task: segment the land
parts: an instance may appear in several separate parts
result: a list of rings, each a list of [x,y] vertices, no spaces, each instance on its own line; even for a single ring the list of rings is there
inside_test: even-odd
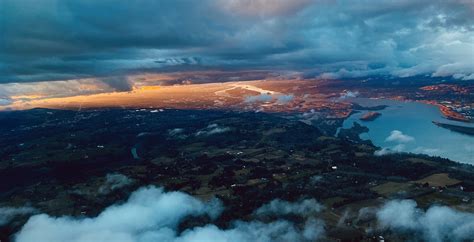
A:
[[[352,87],[359,91],[361,96],[373,98],[389,99],[407,101],[414,101],[421,102],[437,106],[443,116],[449,119],[464,122],[473,122],[474,118],[474,83],[461,81],[427,78],[420,77],[415,79],[409,78],[394,80],[353,80],[346,83],[340,83],[334,85],[343,85],[347,87]]]
[[[0,207],[19,207],[30,206],[53,216],[94,217],[109,205],[123,201],[139,186],[156,185],[171,191],[183,191],[204,200],[216,197],[223,201],[226,209],[216,223],[220,228],[230,227],[230,221],[250,219],[253,210],[276,198],[293,201],[303,198],[315,198],[327,207],[320,216],[326,221],[328,241],[336,241],[351,237],[363,241],[372,241],[380,235],[391,241],[403,241],[403,236],[388,231],[368,229],[376,222],[373,216],[363,221],[358,219],[357,211],[363,207],[374,207],[392,199],[414,199],[425,209],[434,203],[474,213],[474,167],[440,158],[411,154],[373,155],[377,148],[368,141],[359,140],[358,134],[368,128],[356,124],[352,129],[342,129],[336,138],[334,133],[341,123],[332,119],[312,119],[312,113],[268,112],[225,110],[202,110],[158,109],[154,107],[136,109],[124,108],[90,109],[84,108],[80,110],[35,109],[20,111],[0,112]],[[0,227],[0,241],[7,241],[29,219],[25,214]],[[105,190],[108,174],[120,174],[132,181],[119,189]],[[204,222],[195,217],[179,226],[186,228],[186,224]]]
[[[381,113],[375,112],[368,112],[366,113],[360,117],[360,120],[365,121],[372,121],[376,119],[380,116],[381,116]]]
[[[456,125],[444,123],[433,121],[434,124],[440,127],[448,129],[452,131],[468,135],[470,135],[474,136],[474,127],[469,127]]]
[[[471,122],[474,118],[474,111],[473,98],[474,88],[472,84],[460,83],[462,84],[440,84],[424,86],[419,89],[423,91],[430,96],[432,100],[426,100],[428,103],[433,104],[438,106],[443,115],[449,119],[465,122]]]
[[[237,110],[267,112],[304,112],[315,111],[320,113],[325,119],[345,119],[355,110],[362,110],[375,111],[384,109],[386,106],[363,107],[351,101],[351,97],[355,96],[368,98],[423,102],[438,107],[442,115],[449,119],[465,122],[474,122],[474,85],[470,82],[432,78],[417,77],[417,79],[403,78],[395,80],[375,79],[326,80],[322,79],[284,79],[272,78],[250,81],[206,83],[185,82],[174,85],[151,85],[155,82],[143,82],[129,91],[65,97],[56,97],[44,98],[36,96],[23,96],[14,98],[12,104],[0,107],[0,110],[19,110],[35,108],[45,108],[79,110],[83,108],[167,108],[205,110]]]
[[[223,200],[226,210],[216,224],[223,228],[229,227],[232,220],[249,220],[253,210],[275,198],[292,201],[304,198],[315,198],[327,207],[321,216],[327,223],[328,240],[335,241],[353,238],[363,241],[372,241],[380,235],[391,241],[403,241],[404,236],[373,228],[376,219],[372,216],[363,221],[358,220],[357,211],[364,207],[376,207],[391,199],[414,199],[424,209],[436,203],[463,211],[474,212],[474,170],[472,166],[426,155],[404,154],[373,155],[378,148],[369,140],[361,140],[359,135],[369,129],[356,123],[349,129],[341,128],[343,121],[355,112],[368,111],[370,118],[375,118],[377,111],[388,107],[384,105],[365,107],[351,101],[354,96],[370,98],[418,101],[436,105],[447,118],[472,122],[474,85],[464,82],[445,83],[441,80],[393,80],[389,82],[377,80],[270,80],[175,85],[169,86],[139,86],[130,91],[68,97],[41,98],[23,97],[4,107],[0,119],[0,207],[33,207],[41,212],[56,216],[94,217],[107,206],[123,201],[137,188],[148,185],[160,186],[170,191],[179,190],[205,200],[215,197]],[[28,215],[19,215],[7,224],[0,226],[0,241],[9,241],[28,219]],[[129,184],[116,190],[108,188],[107,176],[111,174],[121,174],[130,180]],[[470,132],[456,126],[436,122],[440,126],[458,132]],[[185,228],[187,223],[200,222],[192,220],[179,225]]]
[[[382,110],[388,107],[387,105],[383,105],[369,106],[361,106],[360,104],[354,103],[353,102],[352,109],[357,110],[362,110],[377,111]]]
[[[294,82],[293,80],[266,80],[262,81],[234,82],[197,84],[166,86],[143,86],[128,92],[119,92],[67,97],[63,97],[43,99],[34,99],[27,101],[18,101],[8,106],[2,106],[3,110],[18,110],[36,108],[43,108],[77,110],[85,108],[153,108],[157,109],[166,108],[201,110],[227,110],[273,112],[307,112],[312,110],[323,113],[326,118],[346,118],[352,111],[352,103],[343,101],[333,101],[340,96],[339,90],[325,88],[329,82],[323,81],[302,80]]]

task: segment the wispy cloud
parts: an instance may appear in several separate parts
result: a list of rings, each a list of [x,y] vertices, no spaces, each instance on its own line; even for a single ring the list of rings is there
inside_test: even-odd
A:
[[[206,136],[218,134],[228,132],[231,130],[229,127],[224,127],[220,126],[217,124],[209,124],[206,128],[202,129],[197,132],[196,131],[196,136]]]

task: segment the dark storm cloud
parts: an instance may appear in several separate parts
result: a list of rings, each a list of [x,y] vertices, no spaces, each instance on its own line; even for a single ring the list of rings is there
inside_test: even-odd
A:
[[[316,76],[328,78],[361,77],[375,75],[387,75],[403,77],[425,74],[435,76],[450,76],[466,80],[474,79],[473,49],[474,45],[474,4],[470,0],[434,1],[360,1],[356,2],[321,0],[203,0],[198,2],[189,0],[141,1],[43,0],[0,0],[0,83],[57,80],[94,77],[121,76],[136,72],[180,71],[205,69],[240,70],[247,69],[290,70],[303,72],[307,76]]]

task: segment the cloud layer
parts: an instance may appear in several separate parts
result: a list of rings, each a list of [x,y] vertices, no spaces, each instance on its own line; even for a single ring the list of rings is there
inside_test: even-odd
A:
[[[46,0],[39,4],[32,0],[2,0],[0,4],[0,83],[79,79],[100,77],[119,90],[128,89],[127,82],[122,76],[140,72],[185,71],[207,69],[237,70],[248,69],[290,70],[302,73],[306,76],[316,76],[326,78],[360,77],[377,75],[407,77],[416,75],[449,76],[464,80],[474,80],[473,50],[474,46],[474,3],[465,0],[437,1],[428,0],[414,1],[405,0],[395,1],[360,2],[315,0],[276,1],[260,0],[232,0],[228,1],[202,0],[197,4],[187,0],[165,1],[146,1],[106,0],[102,1]]]
[[[325,222],[319,218],[325,208],[314,199],[307,199],[291,202],[276,199],[255,210],[248,221],[235,220],[226,228],[219,227],[208,221],[216,221],[224,209],[221,202],[216,199],[204,202],[182,192],[166,192],[161,188],[150,186],[137,189],[127,201],[113,205],[107,208],[96,217],[52,217],[45,214],[33,215],[15,236],[14,242],[58,242],[62,241],[81,242],[96,241],[149,242],[155,241],[170,242],[221,242],[225,241],[252,242],[281,242],[285,241],[310,242],[325,238]],[[435,242],[448,241],[466,241],[474,238],[474,214],[460,211],[446,206],[434,205],[425,210],[417,207],[417,203],[412,200],[393,200],[385,203],[380,207],[365,207],[360,210],[356,219],[368,221],[373,219],[377,222],[374,227],[369,228],[368,232],[392,236],[407,236],[417,241],[431,241]],[[18,209],[0,209],[1,214],[14,216],[34,213],[38,211],[27,207]],[[195,226],[180,230],[180,225],[189,217],[208,217]],[[344,221],[348,216],[347,210],[340,221]]]
[[[448,241],[452,242],[473,240],[474,236],[474,214],[457,211],[445,206],[431,206],[428,210],[424,211],[418,208],[416,202],[412,200],[395,200],[387,203],[379,210],[377,211],[376,215],[381,227],[395,232],[412,234],[412,237],[420,238],[424,241],[431,241],[435,242]]]
[[[263,242],[284,241],[309,242],[321,237],[324,232],[324,225],[320,220],[302,213],[315,209],[309,207],[314,205],[316,210],[320,210],[320,205],[313,200],[304,200],[300,203],[293,204],[281,201],[268,205],[268,208],[283,207],[283,211],[292,212],[307,219],[303,226],[298,226],[291,222],[283,219],[277,219],[270,222],[255,220],[249,222],[241,221],[235,221],[229,229],[222,229],[212,224],[194,227],[178,233],[178,225],[190,216],[207,216],[211,219],[215,219],[219,216],[223,209],[220,201],[215,199],[205,203],[189,195],[179,192],[164,192],[163,189],[150,186],[140,189],[133,193],[125,203],[110,206],[95,218],[82,218],[62,217],[56,218],[43,214],[32,216],[15,237],[16,242],[60,242],[65,241],[78,242],[101,241],[142,242],[160,241],[165,242],[192,242],[196,241],[217,242],[228,241],[251,242],[259,241]],[[272,209],[261,208],[274,216],[281,216],[280,212]]]

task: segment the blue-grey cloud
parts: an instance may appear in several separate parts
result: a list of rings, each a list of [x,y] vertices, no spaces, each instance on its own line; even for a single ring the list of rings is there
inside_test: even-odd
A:
[[[132,185],[135,181],[132,179],[122,174],[118,173],[112,173],[106,175],[104,183],[99,187],[98,192],[101,194],[107,194],[115,190],[126,187]]]
[[[66,241],[83,242],[98,241],[149,242],[153,241],[180,242],[191,242],[200,241],[213,242],[228,241],[251,242],[259,241],[264,242],[273,242],[286,241],[303,242],[316,241],[324,236],[324,223],[315,217],[308,214],[301,214],[308,211],[320,212],[308,206],[321,206],[313,200],[293,204],[288,202],[278,201],[277,206],[287,212],[293,211],[299,217],[303,218],[305,222],[300,226],[293,222],[281,218],[279,211],[263,209],[275,215],[275,220],[263,222],[256,218],[251,221],[235,221],[227,228],[221,228],[211,223],[201,226],[195,226],[179,232],[179,226],[187,218],[194,216],[207,216],[213,220],[219,217],[223,209],[221,202],[215,199],[205,203],[187,194],[180,192],[166,192],[162,189],[151,186],[142,188],[134,192],[126,202],[108,207],[96,217],[88,218],[60,217],[56,218],[45,214],[41,214],[30,217],[28,221],[15,236],[14,241],[21,242],[59,242]]]
[[[273,99],[272,95],[264,93],[259,95],[249,96],[245,97],[245,98],[244,102],[248,103],[263,102],[268,102],[273,100]]]
[[[287,201],[276,199],[267,204],[266,204],[259,208],[254,212],[256,215],[263,216],[273,215],[277,214],[280,215],[302,215],[309,216],[312,214],[316,214],[320,212],[324,207],[314,199],[306,199],[301,201],[297,203],[291,203]]]
[[[468,241],[474,239],[474,214],[466,212],[459,211],[446,206],[432,206],[425,211],[417,207],[417,203],[412,200],[396,200],[388,202],[375,213],[380,226],[384,229],[391,230],[400,234],[407,234],[415,241],[431,241],[435,242],[448,241]]]
[[[277,0],[235,0],[227,1],[215,0],[191,1],[187,0],[137,1],[45,0],[40,4],[32,0],[0,0],[0,83],[119,76],[137,72],[180,71],[210,69],[233,70],[254,69],[299,71],[310,77],[333,78],[363,77],[378,75],[400,77],[427,75],[435,77],[452,77],[464,80],[474,80],[474,38],[474,4],[470,0],[432,1],[364,1],[360,2],[317,0],[297,0],[293,1]]]

